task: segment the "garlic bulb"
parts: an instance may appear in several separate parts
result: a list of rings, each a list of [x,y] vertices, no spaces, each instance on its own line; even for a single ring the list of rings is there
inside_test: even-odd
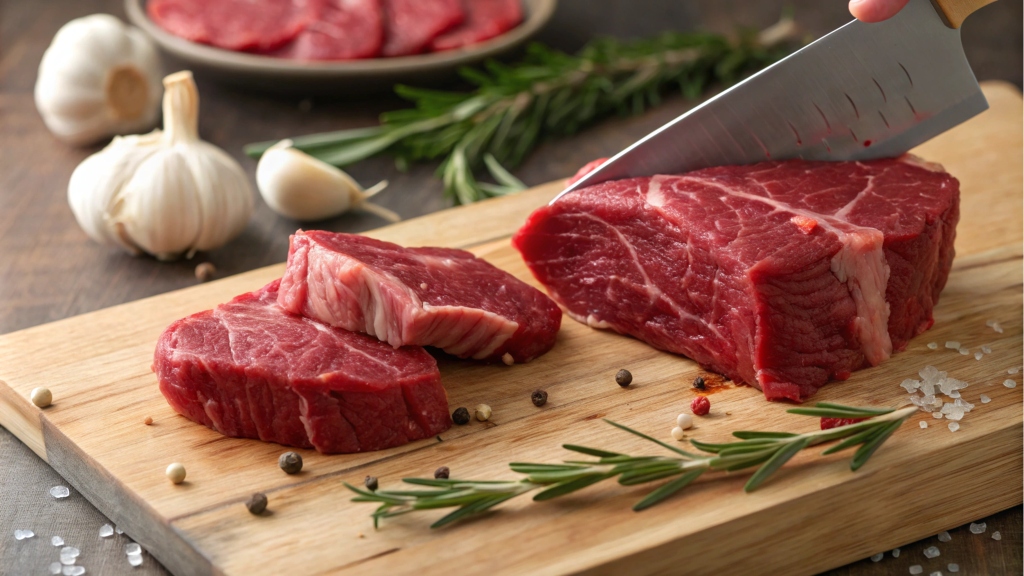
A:
[[[147,252],[164,261],[221,246],[242,232],[253,211],[253,194],[247,177],[237,162],[219,148],[199,140],[197,127],[199,99],[191,72],[183,71],[164,78],[165,93],[163,100],[164,131],[156,130],[149,134],[115,138],[107,147],[83,161],[72,174],[68,189],[69,203],[79,224],[90,237],[100,243],[119,246],[132,253]]]
[[[367,190],[363,190],[358,183],[343,171],[294,148],[290,140],[282,140],[267,150],[261,157],[257,165],[256,176],[257,186],[266,203],[278,214],[298,220],[321,220],[340,215],[350,209],[361,209],[375,214],[389,221],[396,222],[401,219],[397,214],[383,207],[367,202],[369,198],[383,190],[387,185],[387,181],[383,181]]]
[[[58,137],[73,144],[86,144],[117,134],[136,133],[151,127],[157,119],[161,92],[159,60],[153,42],[139,30],[124,24],[115,17],[103,13],[71,20],[59,30],[42,58],[35,87],[36,106],[48,128]]]

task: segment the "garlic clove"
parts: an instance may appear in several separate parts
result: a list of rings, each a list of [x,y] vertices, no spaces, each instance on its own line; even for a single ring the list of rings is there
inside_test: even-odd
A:
[[[396,221],[400,218],[394,212],[365,202],[370,197],[383,189],[387,183],[383,182],[366,191],[344,171],[317,159],[293,147],[291,140],[282,140],[267,150],[260,158],[256,173],[257,187],[268,206],[280,215],[298,220],[321,220],[334,217],[354,208],[365,209],[392,221]]]

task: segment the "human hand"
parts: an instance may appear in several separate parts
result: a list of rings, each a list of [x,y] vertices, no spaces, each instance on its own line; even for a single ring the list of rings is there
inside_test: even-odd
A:
[[[849,9],[852,15],[859,20],[870,23],[879,22],[890,18],[896,14],[907,4],[908,0],[849,0]]]

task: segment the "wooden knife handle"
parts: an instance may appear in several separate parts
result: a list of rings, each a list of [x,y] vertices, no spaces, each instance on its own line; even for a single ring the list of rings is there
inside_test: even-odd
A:
[[[996,1],[994,0],[931,0],[943,17],[947,25],[953,28],[959,28],[967,17],[982,7]]]

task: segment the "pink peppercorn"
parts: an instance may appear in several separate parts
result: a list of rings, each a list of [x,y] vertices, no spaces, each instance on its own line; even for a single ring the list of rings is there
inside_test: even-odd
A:
[[[705,396],[698,396],[693,399],[690,407],[693,414],[699,416],[707,415],[710,410],[710,400]]]

